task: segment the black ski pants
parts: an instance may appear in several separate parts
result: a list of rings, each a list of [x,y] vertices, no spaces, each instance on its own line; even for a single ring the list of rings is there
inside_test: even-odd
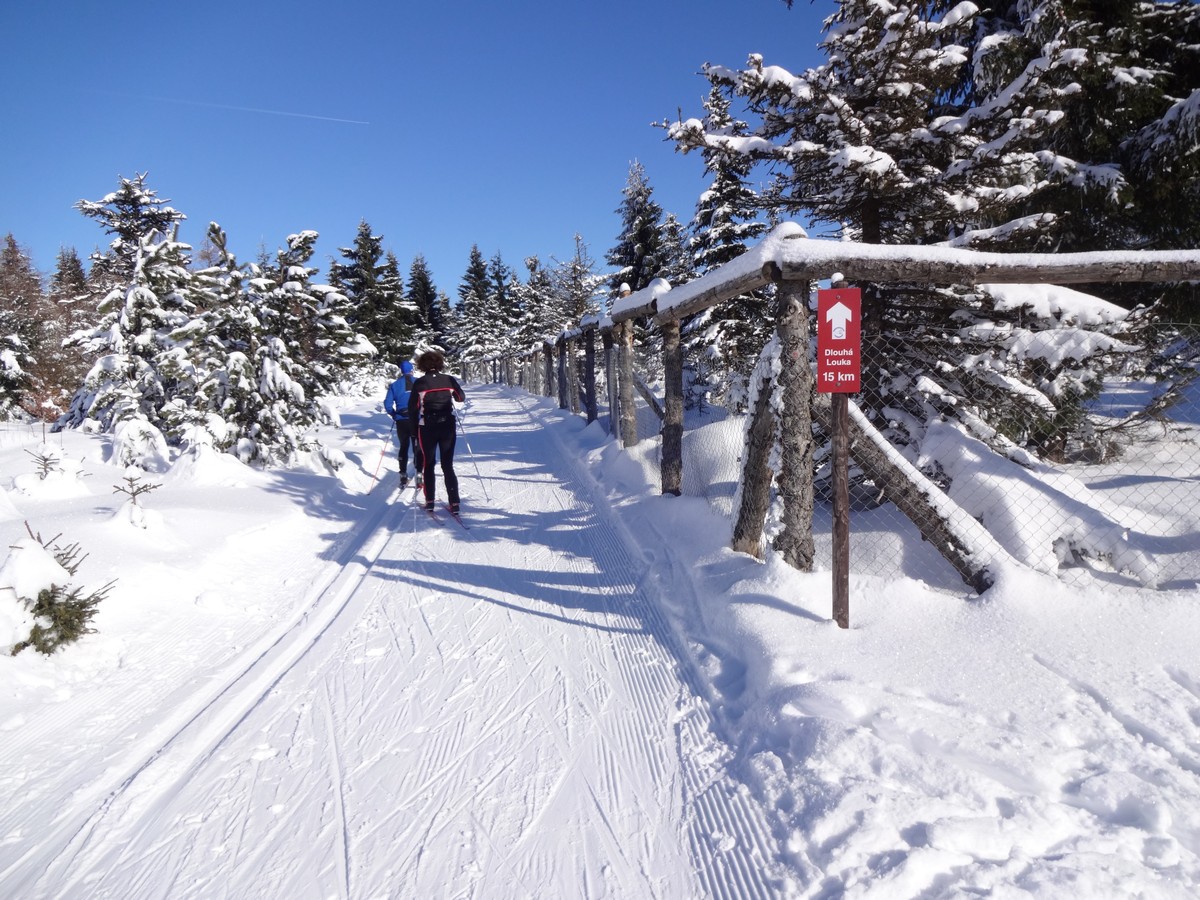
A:
[[[414,471],[420,472],[423,468],[419,442],[414,430],[408,418],[404,416],[396,419],[396,430],[399,443],[398,459],[399,465],[400,476],[406,478],[410,443],[413,449],[413,455]]]
[[[444,421],[426,422],[420,425],[417,451],[423,461],[424,495],[426,502],[433,502],[436,497],[434,476],[435,456],[439,458],[447,495],[448,503],[459,504],[459,489],[458,480],[453,467],[454,448],[456,443],[455,419],[451,414]]]

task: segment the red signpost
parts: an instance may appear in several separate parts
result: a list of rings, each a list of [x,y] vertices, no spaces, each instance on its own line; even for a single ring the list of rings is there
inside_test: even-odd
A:
[[[817,357],[816,378],[818,392],[831,393],[833,461],[833,617],[840,627],[849,628],[849,498],[848,469],[849,445],[848,394],[861,391],[861,291],[856,288],[818,290],[817,323]]]
[[[818,290],[817,327],[817,391],[831,393],[858,393],[861,388],[861,291],[857,288]]]

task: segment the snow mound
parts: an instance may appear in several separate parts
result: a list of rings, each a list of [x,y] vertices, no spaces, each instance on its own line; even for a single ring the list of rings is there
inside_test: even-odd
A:
[[[975,516],[1001,545],[1017,559],[1039,571],[1052,573],[1076,556],[1106,560],[1115,571],[1131,575],[1145,586],[1155,587],[1159,570],[1152,554],[1142,548],[1128,526],[1098,511],[1089,500],[1089,489],[1068,474],[1040,464],[1030,470],[997,456],[981,442],[948,423],[933,423],[923,444],[920,465],[936,462],[952,479],[949,496],[970,515]]]

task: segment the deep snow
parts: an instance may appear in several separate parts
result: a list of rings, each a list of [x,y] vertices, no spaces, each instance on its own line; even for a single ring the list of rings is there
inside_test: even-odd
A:
[[[117,579],[87,638],[53,656],[0,656],[0,896],[952,897],[1192,897],[1200,890],[1200,592],[1070,587],[1011,563],[982,598],[954,585],[851,574],[851,630],[830,622],[830,573],[798,574],[769,553],[764,563],[729,552],[727,507],[741,430],[722,421],[689,432],[684,497],[658,496],[655,441],[622,451],[601,429],[514,389],[468,384],[470,453],[460,441],[458,466],[471,531],[429,521],[398,493],[380,386],[371,396],[344,399],[342,426],[323,435],[347,460],[339,471],[254,472],[226,456],[186,457],[144,480],[162,485],[130,509],[104,437],[10,426],[0,433],[0,524],[11,546],[33,531],[77,543],[88,553],[76,580],[93,588]],[[0,647],[14,642],[29,623],[13,597],[0,595]],[[14,583],[38,574],[29,541],[6,564]],[[40,480],[32,455],[60,452],[62,471]]]

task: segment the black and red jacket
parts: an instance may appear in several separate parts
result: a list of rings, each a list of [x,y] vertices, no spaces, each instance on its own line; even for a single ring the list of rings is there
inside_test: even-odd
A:
[[[453,401],[465,402],[465,395],[459,382],[452,376],[438,372],[421,376],[412,385],[408,403],[409,421],[420,424],[432,424],[453,420]]]

